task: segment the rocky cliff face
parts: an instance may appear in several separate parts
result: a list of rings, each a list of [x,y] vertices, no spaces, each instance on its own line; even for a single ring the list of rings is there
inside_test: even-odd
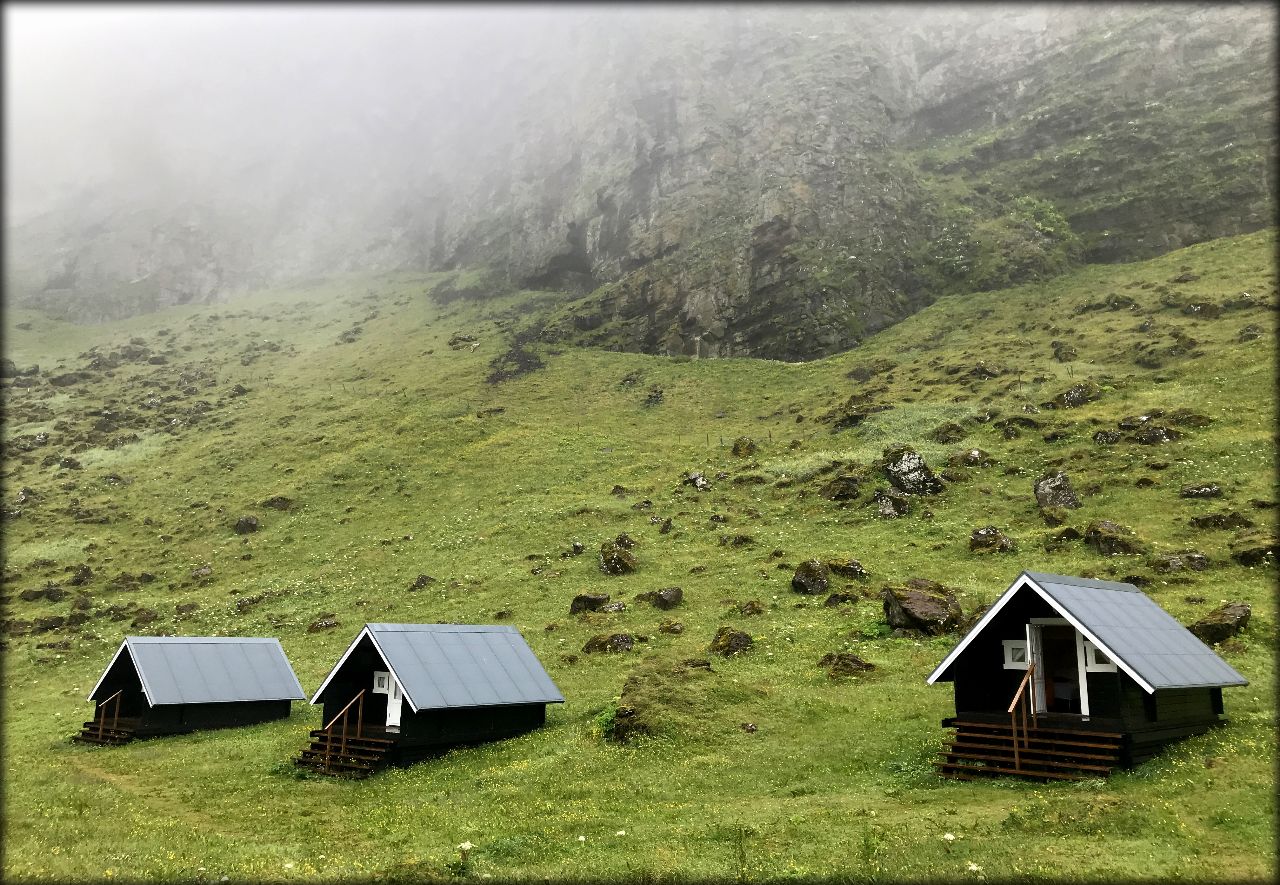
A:
[[[565,12],[459,41],[453,64],[426,84],[407,74],[378,93],[391,125],[366,118],[335,147],[345,165],[295,154],[243,170],[237,183],[177,205],[103,206],[92,225],[70,226],[65,210],[13,230],[14,277],[29,302],[81,305],[92,291],[100,314],[213,297],[235,289],[342,269],[485,268],[488,284],[566,292],[565,303],[543,323],[543,337],[654,353],[806,359],[844,349],[940,296],[1054,274],[1081,260],[1125,260],[1270,223],[1275,12],[1264,6],[1063,6],[978,8],[766,7]]]

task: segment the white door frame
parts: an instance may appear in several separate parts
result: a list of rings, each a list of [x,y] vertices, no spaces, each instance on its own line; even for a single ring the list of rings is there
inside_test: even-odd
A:
[[[1032,681],[1033,687],[1033,710],[1038,713],[1046,712],[1041,627],[1046,625],[1055,626],[1074,626],[1065,618],[1049,617],[1047,618],[1030,618],[1027,626],[1028,660],[1034,662],[1036,667],[1036,674]],[[1081,717],[1087,720],[1090,715],[1088,689],[1086,675],[1086,661],[1083,634],[1076,628],[1075,633],[1077,654],[1078,688],[1080,697]]]

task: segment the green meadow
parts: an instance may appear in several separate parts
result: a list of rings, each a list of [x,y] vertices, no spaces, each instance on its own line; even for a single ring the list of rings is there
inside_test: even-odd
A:
[[[1244,566],[1232,551],[1276,533],[1276,315],[1275,231],[1198,244],[1144,263],[1088,267],[1048,282],[943,299],[844,354],[803,364],[741,359],[694,360],[540,344],[541,368],[494,384],[486,380],[544,292],[440,303],[431,293],[445,275],[348,276],[88,327],[24,310],[4,311],[5,354],[20,367],[88,375],[66,386],[5,387],[4,443],[3,876],[9,881],[576,880],[653,881],[1270,880],[1276,872],[1275,560]],[[1185,624],[1231,599],[1253,606],[1248,629],[1217,649],[1252,684],[1224,691],[1228,724],[1105,780],[1049,784],[1000,779],[955,783],[933,773],[952,690],[924,679],[960,637],[896,638],[886,626],[879,591],[918,576],[953,587],[966,614],[996,598],[1024,569],[1143,582],[1143,590]],[[513,623],[522,632],[566,698],[539,731],[348,782],[304,773],[293,765],[320,713],[301,702],[279,723],[92,748],[69,739],[92,714],[88,693],[125,634],[279,636],[305,690],[312,692],[365,622]],[[1104,518],[1132,529],[1148,552],[1105,557],[1078,540],[1054,545],[1031,492],[1035,479],[1063,469],[1084,502],[1065,525],[1079,529]],[[952,481],[898,519],[880,519],[871,494],[887,484],[876,460],[897,444],[911,445]],[[837,606],[790,590],[795,566],[809,559],[858,559],[870,578],[832,580],[851,600]],[[1093,441],[1125,416],[1183,409],[1202,417],[1163,445]],[[622,532],[635,539],[636,573],[605,575],[595,553]],[[618,705],[641,704],[653,731],[621,744],[608,735]],[[706,649],[722,624],[749,632],[754,647],[728,659]],[[993,524],[1017,542],[1013,553],[971,553],[970,533]],[[876,666],[860,676],[830,678],[818,659],[846,650]],[[1155,557],[1191,549],[1208,555],[1207,571],[1159,572]],[[572,597],[590,591],[627,603],[623,612],[569,615]],[[626,632],[638,637],[632,652],[584,654],[591,636]],[[858,499],[833,502],[821,489],[840,473],[864,477]],[[1072,409],[1044,405],[1084,380],[1097,384],[1097,399]],[[1191,517],[1235,510],[1252,528],[1195,529]],[[684,603],[663,612],[634,597],[669,585],[683,588]],[[991,455],[990,467],[948,467],[948,457],[977,447]],[[1219,483],[1220,500],[1181,498],[1185,483]],[[59,601],[20,597],[53,581],[68,591]],[[86,366],[132,345],[151,356]],[[245,514],[262,522],[251,535],[233,530]],[[703,492],[683,480],[695,470],[712,485]],[[711,671],[678,667],[692,657],[710,660]],[[739,437],[754,441],[754,454],[733,455]],[[1074,358],[1055,359],[1055,340],[1075,349]],[[339,626],[308,632],[325,615]],[[69,584],[81,564],[93,577]],[[851,411],[866,417],[834,430]]]

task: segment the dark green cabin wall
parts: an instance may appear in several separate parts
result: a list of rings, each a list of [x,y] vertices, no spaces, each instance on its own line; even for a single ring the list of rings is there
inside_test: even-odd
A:
[[[1058,613],[1032,590],[1022,589],[1016,594],[953,663],[950,669],[955,689],[956,711],[958,715],[968,712],[1005,712],[1025,674],[1024,670],[1006,670],[1003,666],[1003,639],[1026,639],[1026,623],[1033,617],[1058,617]]]
[[[190,731],[237,727],[286,718],[290,715],[292,703],[288,700],[159,705],[144,712],[137,734],[141,736],[183,733]]]

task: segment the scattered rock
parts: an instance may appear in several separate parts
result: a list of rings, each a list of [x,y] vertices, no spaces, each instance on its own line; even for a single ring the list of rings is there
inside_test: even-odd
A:
[[[726,626],[721,626],[710,643],[707,651],[727,657],[741,653],[753,647],[753,640],[750,635],[742,631]]]
[[[936,428],[930,433],[929,438],[936,442],[944,444],[948,444],[956,442],[964,438],[969,433],[962,425],[952,422],[948,422]]]
[[[295,501],[289,497],[278,495],[268,498],[261,502],[261,506],[280,511],[289,511],[293,509],[295,505]]]
[[[839,653],[828,653],[819,660],[818,665],[826,669],[830,678],[834,679],[845,676],[852,676],[863,672],[867,672],[875,669],[874,665],[861,659],[852,653],[841,652]]]
[[[1199,515],[1191,518],[1188,523],[1195,529],[1215,529],[1250,528],[1254,526],[1253,521],[1239,512],[1232,509],[1232,511]]]
[[[613,542],[607,542],[601,545],[598,559],[600,568],[604,573],[617,576],[635,572],[638,566],[635,556],[628,550],[619,546]]]
[[[610,594],[578,594],[571,602],[569,614],[576,614],[587,611],[601,611],[610,600]]]
[[[1111,445],[1120,442],[1124,437],[1123,432],[1112,430],[1101,430],[1093,434],[1092,438],[1095,444],[1102,445]]]
[[[869,577],[868,572],[857,559],[848,558],[843,560],[826,560],[825,564],[829,571],[844,578],[853,579],[864,579]]]
[[[753,616],[765,614],[767,610],[763,603],[758,600],[753,599],[738,605],[737,608],[739,614],[746,616]]]
[[[840,475],[827,482],[819,489],[818,494],[833,501],[847,501],[856,499],[860,493],[859,479],[855,476],[845,475]]]
[[[1076,347],[1066,342],[1059,340],[1055,340],[1051,342],[1054,359],[1063,363],[1074,361],[1078,356],[1078,352]]]
[[[635,597],[637,602],[647,602],[662,610],[669,610],[679,605],[683,599],[683,590],[677,586],[673,586],[639,594]]]
[[[977,448],[973,448],[949,456],[947,460],[947,466],[957,468],[962,467],[971,468],[991,466],[994,462],[989,453]]]
[[[969,551],[980,553],[998,553],[1013,552],[1016,548],[1014,541],[994,526],[988,526],[983,528],[976,529],[972,532],[969,543]]]
[[[189,602],[185,603],[179,603],[175,605],[175,613],[177,617],[184,617],[194,613],[199,609],[199,604],[194,602]]]
[[[1258,530],[1238,534],[1228,543],[1232,558],[1243,565],[1252,566],[1274,561],[1280,542],[1272,531]]]
[[[1204,571],[1210,564],[1210,559],[1204,554],[1193,550],[1174,554],[1161,554],[1149,561],[1148,565],[1155,571],[1159,573],[1170,573],[1185,570]]]
[[[1160,426],[1146,426],[1134,433],[1132,438],[1138,443],[1146,445],[1156,445],[1181,439],[1181,433],[1173,429]]]
[[[659,534],[668,534],[672,529],[672,520],[668,517],[663,520],[658,529]]]
[[[827,592],[829,587],[829,571],[827,565],[815,558],[801,563],[796,569],[791,580],[791,587],[794,592],[805,594],[819,594]]]
[[[841,605],[857,603],[858,599],[858,595],[845,592],[837,592],[829,595],[824,602],[824,607],[837,607]]]
[[[242,535],[256,532],[260,530],[261,526],[260,520],[256,517],[251,515],[244,515],[239,518],[235,524],[234,529],[235,532]]]
[[[671,635],[679,635],[683,633],[684,629],[684,625],[680,622],[668,619],[665,619],[659,623],[658,628],[659,632]]]
[[[86,564],[80,564],[75,566],[73,574],[68,583],[73,586],[82,586],[90,582],[93,577],[93,570]]]
[[[1147,551],[1148,545],[1134,533],[1132,529],[1105,519],[1092,522],[1087,526],[1083,538],[1084,542],[1102,555],[1133,554],[1141,554]]]
[[[603,613],[619,613],[626,610],[626,606],[624,602],[619,601],[608,603],[601,607],[599,611]]]
[[[437,579],[432,576],[425,574],[419,574],[409,586],[408,589],[411,591],[417,591],[423,589],[432,584],[437,583]]]
[[[160,619],[159,613],[149,608],[140,608],[134,612],[134,617],[130,625],[134,628],[143,627],[152,624]]]
[[[190,576],[192,579],[199,580],[211,577],[213,570],[211,565],[206,564],[196,568],[191,571]]]
[[[654,386],[650,389],[642,405],[646,407],[651,407],[662,403],[664,398],[664,393],[662,388]]]
[[[757,453],[757,445],[754,440],[745,436],[740,436],[734,442],[731,451],[734,456],[741,458],[750,457]]]
[[[1243,343],[1259,339],[1263,336],[1264,330],[1257,324],[1250,323],[1240,329],[1237,336],[1237,342]]]
[[[877,507],[877,514],[880,518],[893,519],[899,518],[909,513],[911,504],[910,499],[906,496],[891,490],[879,489],[873,494],[873,501]]]
[[[634,647],[634,638],[631,634],[623,633],[611,634],[613,635],[600,634],[592,637],[584,645],[582,649],[583,654],[602,653],[619,653],[629,651]]]
[[[1176,425],[1203,428],[1211,425],[1214,419],[1209,416],[1183,408],[1179,408],[1167,414],[1167,420]]]
[[[887,623],[894,628],[919,631],[929,635],[940,635],[954,630],[962,621],[962,611],[953,592],[942,585],[926,579],[914,578],[908,580],[905,587],[885,587],[882,593],[883,605]]]
[[[73,457],[67,456],[58,460],[58,466],[62,469],[81,470],[82,466],[80,462]]]
[[[901,446],[884,450],[882,466],[891,484],[903,493],[911,495],[927,495],[939,493],[944,489],[943,484],[931,471],[921,456],[909,446]]]
[[[710,483],[701,472],[690,472],[682,481],[682,485],[691,485],[698,491],[704,491],[708,490],[712,487]]]
[[[314,633],[336,628],[339,625],[334,612],[320,614],[307,628],[307,633]]]
[[[1035,481],[1033,489],[1038,506],[1042,509],[1053,507],[1072,509],[1079,508],[1081,504],[1073,489],[1068,475],[1062,472],[1058,472]]]
[[[614,543],[617,547],[627,550],[633,549],[637,543],[631,536],[625,533],[621,533],[615,538]]]
[[[1188,630],[1204,642],[1211,645],[1224,641],[1242,632],[1247,625],[1251,615],[1251,608],[1248,604],[1240,602],[1227,602],[1189,626]]]
[[[1101,398],[1102,391],[1098,384],[1092,381],[1086,380],[1077,383],[1053,397],[1052,401],[1055,407],[1062,409],[1078,407]]]
[[[1184,485],[1180,492],[1180,497],[1187,498],[1219,498],[1222,494],[1222,490],[1218,484],[1210,482],[1202,482]]]

